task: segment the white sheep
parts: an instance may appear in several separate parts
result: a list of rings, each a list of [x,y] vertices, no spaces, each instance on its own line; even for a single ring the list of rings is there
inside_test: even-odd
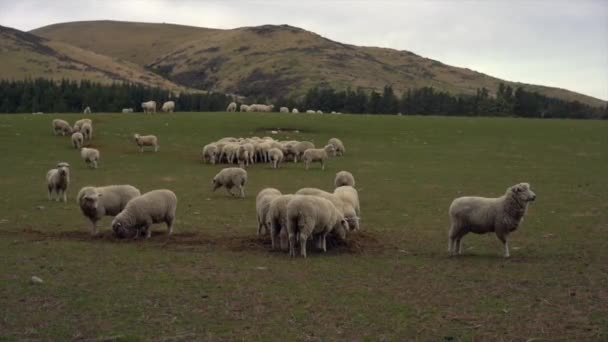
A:
[[[88,123],[92,125],[92,120],[87,118],[82,118],[84,119],[80,119],[75,122],[73,128],[73,132],[80,132],[81,130],[81,128],[84,123]]]
[[[353,228],[354,231],[360,229],[359,223],[361,215],[360,210],[360,204],[358,192],[353,186],[348,185],[344,185],[336,188],[333,193],[338,198],[347,206],[353,207],[357,218],[357,224]]]
[[[302,142],[297,142],[294,144],[285,145],[289,154],[293,154],[294,158],[294,163],[297,163],[298,159],[301,159],[302,156],[307,149],[315,148],[315,146],[312,142],[306,141],[300,141]]]
[[[215,175],[212,181],[212,189],[213,193],[214,191],[221,187],[225,187],[227,191],[230,195],[235,196],[231,190],[234,186],[239,190],[241,198],[245,198],[245,192],[244,188],[246,184],[247,180],[247,171],[241,168],[233,167],[225,168]]]
[[[68,122],[64,120],[60,119],[54,119],[52,122],[52,127],[54,136],[55,135],[60,134],[64,136],[73,132],[72,128]]]
[[[92,123],[88,122],[84,122],[81,126],[80,131],[82,133],[85,140],[89,140],[90,141],[93,137],[93,128]]]
[[[535,200],[536,196],[528,183],[520,183],[510,187],[503,196],[496,198],[474,197],[469,196],[456,198],[450,206],[449,211],[451,226],[449,233],[449,243],[448,252],[452,255],[456,253],[461,254],[463,249],[461,242],[462,237],[470,232],[481,234],[493,232],[504,245],[504,257],[509,257],[508,235],[517,229],[526,214],[529,203]]]
[[[253,143],[249,142],[245,142],[241,144],[241,147],[245,149],[248,153],[248,162],[251,163],[249,164],[254,163],[255,146]]]
[[[134,134],[134,140],[138,147],[139,147],[140,153],[144,151],[144,146],[150,146],[154,147],[154,152],[157,152],[160,146],[159,145],[158,138],[154,135],[148,135],[142,136],[138,134]]]
[[[165,102],[164,102],[161,108],[162,111],[165,112],[173,113],[175,109],[175,102],[173,101],[167,101]]]
[[[72,134],[71,138],[72,146],[76,149],[80,149],[83,145],[84,141],[84,137],[82,133],[78,132],[76,132]]]
[[[292,194],[282,195],[274,197],[270,202],[266,216],[266,226],[270,231],[272,249],[276,249],[280,244],[280,249],[284,250],[288,249],[287,234],[287,204],[296,196]]]
[[[280,107],[280,113],[289,113],[289,109],[286,107]]]
[[[92,148],[81,147],[81,157],[89,167],[97,168],[98,166],[98,162],[100,158],[100,154],[99,150]]]
[[[256,197],[256,212],[258,225],[257,235],[265,234],[271,229],[267,224],[267,216],[270,204],[271,201],[278,196],[282,195],[280,191],[274,188],[266,188],[261,190]]]
[[[335,150],[335,155],[339,155],[340,156],[344,155],[345,151],[345,149],[344,145],[340,139],[336,138],[331,138],[330,140],[329,138],[328,144],[330,144],[334,146]]]
[[[240,146],[238,143],[228,143],[223,146],[223,147],[221,151],[220,160],[223,161],[225,160],[227,163],[232,164],[236,161],[237,161],[237,157]]]
[[[244,168],[250,165],[250,155],[248,150],[246,146],[244,145],[240,145],[237,151],[237,162],[239,166],[239,167]]]
[[[356,231],[360,229],[359,222],[360,218],[357,214],[357,209],[351,204],[353,203],[343,201],[342,198],[332,193],[327,192],[323,190],[315,188],[302,188],[296,192],[296,195],[305,195],[321,197],[326,199],[332,202],[344,216],[348,223],[350,231]]]
[[[296,114],[300,112],[299,111],[297,108],[293,108],[292,111],[292,113]]]
[[[156,113],[156,109],[157,105],[155,101],[149,101],[145,102],[142,102],[141,104],[142,110],[143,108],[144,113]]]
[[[271,148],[268,152],[269,160],[272,165],[272,168],[277,169],[284,158],[283,153],[280,148]]]
[[[133,113],[133,108],[123,108],[122,111],[122,113]]]
[[[65,162],[58,163],[56,168],[52,169],[47,172],[46,176],[48,195],[49,200],[53,199],[53,193],[56,194],[56,200],[60,201],[61,197],[63,197],[63,201],[67,203],[67,192],[70,182],[70,175],[69,164]]]
[[[316,114],[323,114],[323,111],[319,110],[318,111],[317,109]]]
[[[317,112],[313,110],[307,110],[306,113],[309,114],[314,114]]]
[[[166,223],[169,236],[173,231],[173,226],[176,218],[177,198],[174,192],[166,189],[154,190],[132,199],[128,202],[126,206],[112,221],[112,228],[117,237],[128,237],[135,229],[135,236],[138,237],[144,233],[147,239],[151,236],[150,226],[155,223]]]
[[[240,107],[240,112],[247,112],[249,107],[249,106],[245,104],[242,104]]]
[[[237,104],[235,102],[231,102],[227,107],[226,111],[229,112],[236,112],[237,108]]]
[[[256,159],[260,162],[264,162],[264,163],[269,161],[269,155],[268,155],[271,148],[271,143],[267,141],[262,142],[255,145],[255,153]]]
[[[202,161],[204,162],[208,162],[212,164],[215,164],[217,159],[218,153],[218,147],[215,143],[211,143],[209,144],[208,144],[203,147],[202,156]]]
[[[325,162],[329,157],[329,156],[333,154],[335,150],[333,145],[328,144],[324,148],[320,149],[316,149],[312,148],[306,150],[303,154],[302,159],[305,165],[305,169],[308,170],[309,166],[312,162],[319,162],[322,166],[322,170],[324,170]]]
[[[91,114],[91,108],[88,106],[83,110],[83,114]]]
[[[141,195],[140,191],[136,188],[130,185],[112,185],[108,186],[98,187],[89,186],[81,188],[77,196],[77,202],[84,216],[88,218],[91,224],[91,230],[93,235],[97,235],[98,231],[97,226],[97,222],[101,220],[104,216],[116,216],[123,210],[131,199]]]
[[[343,240],[348,229],[348,224],[340,211],[335,206],[332,202],[324,198],[313,196],[296,196],[287,204],[287,227],[289,243],[289,250],[290,256],[295,257],[295,247],[296,237],[299,238],[301,256],[306,257],[306,244],[309,237],[317,237],[317,246],[326,252],[326,241],[327,235],[335,230]]]
[[[336,174],[334,182],[335,188],[337,188],[341,186],[350,186],[354,187],[355,185],[355,181],[354,177],[351,172],[345,171],[341,171]]]

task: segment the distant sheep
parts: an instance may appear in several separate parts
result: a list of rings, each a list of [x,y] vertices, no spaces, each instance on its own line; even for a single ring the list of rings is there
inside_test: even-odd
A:
[[[122,113],[133,113],[133,108],[123,108],[122,111]]]
[[[91,108],[88,106],[83,110],[83,114],[91,114]]]
[[[81,189],[77,196],[77,201],[82,213],[91,221],[91,230],[93,235],[97,235],[98,231],[97,226],[97,222],[101,220],[104,216],[116,216],[124,209],[129,201],[134,198],[141,195],[140,191],[136,188],[130,185],[109,185],[111,186],[98,187],[88,186]]]
[[[280,113],[289,113],[289,109],[286,107],[280,107]]]
[[[155,101],[149,101],[145,102],[142,102],[141,106],[144,113],[156,113],[156,111],[157,105]]]
[[[319,110],[318,111],[317,109],[316,114],[323,114],[323,111]]]
[[[249,106],[245,104],[242,104],[240,107],[240,112],[247,112],[249,107]]]
[[[173,231],[173,226],[176,218],[177,198],[174,192],[164,189],[151,191],[130,200],[125,207],[112,221],[112,228],[116,236],[122,238],[130,235],[135,230],[135,238],[145,234],[146,239],[151,236],[150,226],[155,223],[166,223],[169,236]]]
[[[291,146],[288,151],[293,153],[294,157],[294,161],[296,164],[299,158],[300,160],[304,153],[307,149],[314,149],[315,147],[313,143],[308,141],[301,141],[289,146]]]
[[[307,110],[306,113],[309,114],[314,114],[317,112],[314,110]]]
[[[53,194],[56,194],[56,200],[60,201],[61,197],[63,197],[63,201],[67,203],[67,192],[70,182],[70,175],[69,164],[64,162],[58,163],[56,168],[52,169],[47,172],[46,176],[48,195],[49,200],[53,200]]]
[[[173,101],[168,101],[164,102],[161,108],[163,112],[173,113],[175,109],[175,102]]]
[[[322,170],[324,170],[326,160],[333,154],[335,150],[333,145],[327,144],[324,148],[320,149],[313,149],[313,148],[305,150],[304,155],[303,153],[302,159],[305,165],[305,169],[308,170],[309,166],[312,162],[318,162],[322,165]]]
[[[355,185],[355,181],[354,177],[351,172],[345,171],[341,171],[337,173],[334,182],[335,189],[341,186],[350,186],[354,187]]]
[[[157,152],[160,146],[159,147],[158,138],[154,135],[148,135],[142,136],[138,134],[134,134],[134,140],[138,147],[139,147],[140,153],[143,152],[145,146],[155,147],[154,148],[154,152]]]
[[[297,108],[293,108],[292,111],[292,113],[296,114],[300,112],[299,111]]]
[[[235,196],[230,189],[235,188],[239,191],[241,198],[245,198],[245,192],[244,188],[247,182],[247,171],[241,168],[231,167],[229,168],[225,168],[215,175],[212,181],[212,189],[213,193],[214,191],[221,187],[225,187],[227,191],[231,196]]]
[[[98,162],[100,158],[100,154],[99,150],[92,148],[81,147],[81,157],[89,167],[96,168],[98,167]]]
[[[60,119],[54,119],[52,122],[52,127],[54,136],[55,135],[60,134],[64,136],[72,133],[72,129],[70,125],[67,121]]]
[[[237,104],[235,102],[231,102],[227,107],[226,111],[229,112],[236,112],[237,108]]]
[[[271,243],[272,249],[277,249],[280,244],[280,249],[284,250],[288,249],[287,234],[287,205],[296,195],[288,194],[290,195],[281,195],[275,197],[270,201],[268,211],[266,215],[266,227],[270,229]]]
[[[75,122],[73,128],[73,132],[81,132],[81,128],[83,124],[88,123],[92,125],[92,120],[87,118],[82,118],[84,119],[80,119]]]
[[[213,164],[215,164],[217,159],[218,153],[218,148],[216,144],[212,143],[208,144],[203,147],[202,156],[202,160],[203,162],[207,162]]]
[[[335,155],[339,155],[340,156],[344,155],[345,151],[345,149],[344,145],[340,139],[336,138],[331,138],[330,140],[329,138],[328,144],[330,144],[334,146],[335,150]]]
[[[93,128],[92,123],[88,122],[84,122],[81,127],[80,131],[83,135],[83,138],[88,141],[92,140],[93,136]]]
[[[76,132],[72,134],[71,139],[72,145],[75,149],[79,149],[83,146],[84,140],[83,134],[79,132]]]
[[[247,110],[249,112],[272,112],[274,108],[274,105],[273,105],[253,104],[251,106],[250,104]]]
[[[267,226],[267,216],[270,204],[271,201],[278,196],[282,195],[280,191],[274,188],[266,188],[261,190],[256,197],[256,212],[258,224],[257,235],[261,235],[266,234],[269,230],[270,226]]]
[[[277,169],[284,158],[283,153],[280,148],[271,148],[268,152],[269,160],[272,166],[272,168]]]
[[[519,183],[508,188],[503,196],[496,198],[474,197],[460,197],[455,199],[450,206],[449,211],[451,226],[449,233],[449,244],[448,251],[451,255],[462,254],[462,247],[461,240],[463,236],[470,232],[481,234],[493,232],[504,245],[504,257],[509,257],[508,235],[517,229],[526,214],[529,203],[536,199],[536,195],[530,188],[529,183]]]

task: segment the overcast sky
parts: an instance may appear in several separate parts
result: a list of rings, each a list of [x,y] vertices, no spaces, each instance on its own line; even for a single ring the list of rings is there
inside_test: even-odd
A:
[[[365,1],[315,0],[292,1],[286,0],[226,0],[222,1],[168,0],[131,1],[119,0],[38,1],[16,0],[0,0],[0,25],[27,30],[59,22],[103,19],[171,23],[225,29],[266,24],[287,24],[313,31],[333,40],[357,45],[378,46],[410,51],[452,65],[466,67],[507,80],[560,87],[608,100],[608,0],[584,0],[580,1],[548,0],[408,1],[369,0]]]

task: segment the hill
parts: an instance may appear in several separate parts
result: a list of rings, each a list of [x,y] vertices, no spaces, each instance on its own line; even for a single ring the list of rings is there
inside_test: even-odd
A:
[[[595,98],[563,89],[505,81],[473,70],[446,65],[438,61],[422,57],[410,52],[384,48],[354,46],[333,41],[309,31],[286,25],[269,25],[223,30],[167,24],[139,23],[107,21],[88,21],[57,24],[33,30],[34,34],[135,63],[168,78],[176,83],[195,88],[241,94],[247,96],[267,96],[271,98],[288,95],[300,95],[315,85],[328,85],[338,89],[349,87],[380,90],[389,83],[398,94],[413,88],[429,86],[456,94],[475,94],[478,88],[485,87],[494,93],[502,82],[565,100],[576,100],[594,106],[604,106],[605,102]],[[121,40],[113,39],[120,34]]]
[[[160,87],[164,89],[176,91],[183,91],[187,87],[180,86],[151,72],[132,62],[123,61],[59,41],[54,41],[7,27],[0,26],[0,73],[3,79],[47,78],[52,79],[88,80],[105,84],[125,81],[134,83]]]

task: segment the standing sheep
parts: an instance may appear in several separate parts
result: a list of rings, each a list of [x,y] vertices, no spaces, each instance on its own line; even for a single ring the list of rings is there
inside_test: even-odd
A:
[[[64,136],[72,133],[72,129],[70,125],[67,121],[60,119],[54,119],[52,122],[52,127],[54,136],[55,135],[60,134]]]
[[[272,249],[276,249],[279,245],[279,238],[280,240],[280,249],[284,250],[288,249],[287,234],[287,204],[296,196],[292,194],[282,195],[274,197],[270,202],[266,218],[266,227],[270,229]]]
[[[335,155],[339,155],[340,156],[344,155],[345,151],[345,149],[344,145],[340,139],[336,138],[331,138],[330,140],[329,138],[328,144],[330,144],[334,146],[335,150]]]
[[[145,114],[146,113],[156,113],[156,107],[157,105],[155,101],[149,101],[141,103],[141,106]]]
[[[237,108],[237,104],[235,102],[231,102],[227,107],[226,111],[229,112],[236,112]]]
[[[89,106],[88,106],[84,109],[83,114],[91,114],[91,110]]]
[[[289,109],[286,107],[280,107],[280,113],[289,113]]]
[[[280,166],[278,165],[283,161],[284,155],[283,157],[283,152],[278,148],[273,148],[268,151],[269,160],[272,166],[272,168],[276,169]]]
[[[355,181],[354,177],[351,172],[345,171],[341,171],[336,174],[334,182],[335,188],[337,188],[343,186],[350,186],[354,187],[355,185]]]
[[[116,216],[123,210],[131,199],[141,195],[140,191],[136,188],[130,185],[109,185],[111,186],[98,187],[88,186],[81,189],[77,196],[77,202],[82,212],[90,221],[93,235],[97,235],[98,231],[97,226],[97,222],[105,216]]]
[[[216,161],[218,152],[218,148],[216,144],[212,143],[211,143],[209,144],[208,144],[203,147],[202,156],[202,161],[204,162],[208,162],[215,165]]]
[[[282,195],[280,191],[274,188],[266,188],[261,190],[256,197],[256,214],[258,223],[257,236],[268,233],[270,227],[267,224],[267,216],[270,204],[271,201],[278,196]]]
[[[245,145],[240,145],[237,151],[237,160],[239,167],[244,168],[250,165],[250,155],[248,150]]]
[[[212,181],[212,189],[213,193],[214,191],[221,187],[225,187],[227,191],[232,197],[236,195],[232,193],[231,189],[235,187],[239,190],[241,198],[245,198],[245,192],[244,188],[246,184],[247,180],[247,171],[241,168],[233,167],[222,169],[219,173],[215,175]]]
[[[79,132],[76,132],[72,134],[71,139],[72,145],[75,149],[79,149],[83,146],[84,140],[83,134]]]
[[[165,101],[160,109],[164,112],[173,113],[175,109],[175,102],[173,101]]]
[[[351,204],[353,203],[343,201],[340,197],[333,193],[330,193],[320,189],[314,188],[302,188],[296,192],[296,195],[305,195],[321,197],[326,199],[332,202],[336,207],[344,216],[349,226],[349,231],[355,231],[359,230],[359,222],[360,218],[358,217],[356,208]]]
[[[96,169],[98,166],[98,162],[100,158],[100,153],[97,149],[91,148],[82,147],[81,150],[81,157],[89,167],[92,167]]]
[[[308,170],[310,163],[315,162],[319,162],[322,166],[322,170],[324,170],[325,162],[329,157],[329,156],[333,154],[335,150],[333,145],[327,145],[322,149],[315,149],[313,148],[305,150],[305,151],[302,157],[305,165],[305,169]]]
[[[536,196],[528,183],[520,183],[510,187],[503,196],[496,198],[474,197],[460,197],[455,199],[450,206],[449,211],[451,226],[449,233],[449,244],[448,251],[450,255],[462,254],[461,238],[469,232],[480,234],[495,232],[496,236],[504,245],[504,257],[509,257],[508,235],[517,229],[526,214],[529,203],[535,200]]]
[[[177,199],[176,194],[169,190],[163,189],[159,190],[154,190],[134,198],[129,201],[124,209],[112,220],[112,228],[115,234],[120,238],[125,237],[135,230],[135,236],[138,237],[144,233],[147,239],[151,236],[150,226],[155,223],[166,223],[169,235],[172,234],[174,221],[176,217]]]
[[[288,145],[287,148],[288,148],[290,153],[293,153],[294,157],[294,163],[297,163],[299,157],[301,159],[302,156],[306,150],[312,148],[314,149],[315,147],[313,143],[308,141],[302,141],[300,142],[296,142],[296,143],[292,145]]]
[[[134,134],[134,140],[139,148],[141,154],[143,152],[144,148],[144,146],[150,146],[154,147],[154,152],[157,152],[159,148],[158,139],[155,135],[151,135],[141,136],[138,134]]]
[[[84,123],[88,123],[92,125],[92,120],[87,118],[82,118],[84,119],[80,119],[75,122],[73,128],[73,132],[81,132],[81,128]]]
[[[93,128],[92,123],[88,122],[84,122],[81,127],[80,130],[80,131],[83,135],[84,139],[89,141],[92,139],[93,135]]]
[[[67,192],[70,182],[70,175],[69,164],[65,162],[60,162],[55,169],[52,169],[47,172],[46,176],[48,195],[49,200],[53,200],[52,196],[54,192],[56,195],[56,200],[59,201],[61,197],[63,197],[63,201],[67,203]]]

